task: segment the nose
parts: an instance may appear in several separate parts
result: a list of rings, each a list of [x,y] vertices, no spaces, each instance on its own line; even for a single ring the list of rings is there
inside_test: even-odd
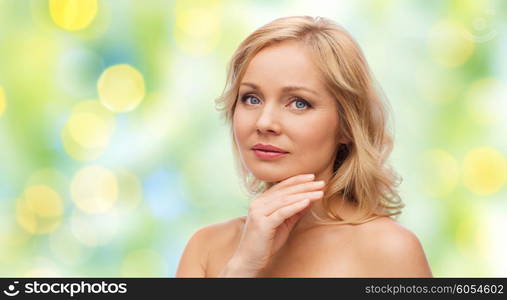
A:
[[[270,133],[275,134],[279,134],[281,126],[280,125],[278,113],[276,109],[275,105],[265,105],[261,110],[258,117],[256,122],[257,132],[263,134]],[[271,103],[275,103],[272,100]]]

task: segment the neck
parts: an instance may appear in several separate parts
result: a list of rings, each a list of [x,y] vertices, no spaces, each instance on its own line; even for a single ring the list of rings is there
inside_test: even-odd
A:
[[[302,216],[295,226],[293,230],[299,232],[321,225],[317,221],[313,214],[323,219],[327,219],[329,218],[325,208],[323,207],[322,203],[322,199],[320,199],[311,203],[303,212]],[[333,198],[330,204],[331,208],[335,214],[337,214],[342,218],[347,218],[351,216],[356,213],[356,207],[351,203],[341,196],[337,196],[336,198]],[[316,181],[320,180],[324,180],[327,186],[331,178],[331,174],[316,174]]]

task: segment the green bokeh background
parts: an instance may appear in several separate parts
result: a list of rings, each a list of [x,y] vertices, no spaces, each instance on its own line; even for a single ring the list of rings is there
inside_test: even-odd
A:
[[[395,146],[390,161],[404,179],[399,190],[406,206],[398,220],[420,237],[435,277],[507,276],[507,161],[507,29],[507,3],[503,1],[373,1],[243,1],[221,0],[184,1],[149,0],[145,1],[99,0],[97,13],[89,25],[80,30],[70,31],[57,25],[51,15],[49,2],[45,0],[0,0],[0,276],[174,276],[181,253],[190,236],[200,227],[245,214],[249,203],[234,169],[228,128],[220,118],[213,101],[221,92],[225,83],[226,65],[236,47],[253,30],[278,17],[293,15],[327,16],[342,25],[357,39],[390,104]],[[97,81],[105,69],[118,64],[129,64],[143,75],[146,93],[141,103],[132,111],[114,114],[115,129],[103,152],[94,159],[80,160],[70,155],[63,145],[62,131],[75,105],[83,101],[99,99]],[[73,198],[70,187],[81,169],[94,166],[105,168],[117,176],[118,196],[111,209],[100,213],[81,211]],[[41,184],[52,189],[59,196],[63,209],[50,232],[34,233],[20,223],[20,206],[29,188]]]

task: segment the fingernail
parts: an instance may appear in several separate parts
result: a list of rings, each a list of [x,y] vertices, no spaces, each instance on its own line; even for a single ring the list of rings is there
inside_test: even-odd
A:
[[[313,174],[309,174],[305,177],[309,179],[314,179],[315,175]]]

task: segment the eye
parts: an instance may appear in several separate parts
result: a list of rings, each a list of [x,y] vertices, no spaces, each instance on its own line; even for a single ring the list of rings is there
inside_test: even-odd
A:
[[[248,94],[241,97],[241,99],[242,102],[247,102],[249,98],[250,99],[254,99],[255,100],[251,100],[254,102],[250,104],[258,104],[260,103],[259,99],[254,96]]]
[[[296,103],[295,107],[296,107],[297,110],[302,110],[307,108],[311,108],[312,106],[306,100],[299,98],[297,98],[290,103]]]

